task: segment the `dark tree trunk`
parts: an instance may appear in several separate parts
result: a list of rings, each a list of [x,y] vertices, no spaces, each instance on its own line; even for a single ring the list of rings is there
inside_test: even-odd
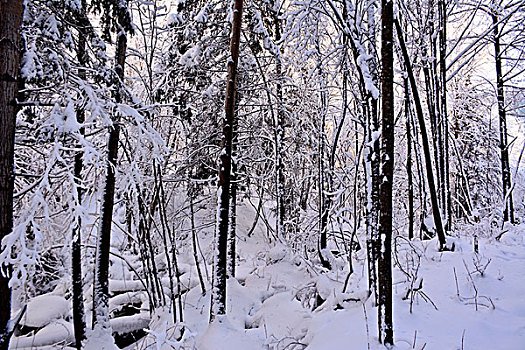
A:
[[[432,138],[434,149],[435,174],[436,178],[435,182],[439,205],[444,209],[443,189],[442,182],[443,178],[442,167],[443,154],[442,139],[442,130],[441,111],[440,104],[441,100],[440,87],[440,77],[438,71],[438,45],[437,41],[438,35],[435,35],[436,31],[436,25],[435,21],[437,20],[439,25],[439,19],[436,18],[436,2],[432,0],[429,3],[429,41],[430,47],[429,68],[429,83],[433,94],[429,100],[433,102],[429,109],[429,114],[431,125]]]
[[[361,89],[367,93],[363,96],[367,103],[365,108],[367,149],[365,162],[369,165],[364,168],[369,170],[366,181],[371,183],[367,186],[367,197],[366,212],[367,248],[369,289],[369,293],[373,295],[376,306],[378,302],[377,262],[379,257],[380,242],[379,237],[379,209],[380,165],[380,141],[379,137],[380,125],[378,111],[378,96],[375,96],[368,90],[363,81],[361,81]],[[369,61],[369,70],[374,86],[378,86],[378,71],[377,62],[375,58],[377,49],[375,37],[376,31],[375,13],[376,9],[375,0],[368,0],[367,7],[367,14],[368,26],[367,30],[369,45],[368,43],[369,52],[372,57]]]
[[[327,248],[328,221],[328,217],[331,204],[331,200],[325,191],[329,190],[327,187],[326,171],[325,162],[325,146],[326,148],[325,135],[326,111],[327,105],[325,88],[324,83],[324,75],[320,61],[318,61],[318,73],[321,81],[320,94],[321,115],[318,133],[318,170],[319,182],[318,186],[319,216],[319,255],[322,266],[327,269],[331,268],[330,261],[327,260],[325,252]],[[319,41],[317,44],[317,52],[320,57],[320,52]]]
[[[435,80],[431,78],[431,66],[428,61],[429,57],[423,65],[423,70],[426,90],[426,94],[427,108],[428,109],[430,122],[432,139],[434,163],[436,168],[436,175],[438,183],[440,178],[439,167],[439,154],[438,131],[438,123],[436,113],[437,104],[434,102],[435,98],[435,94],[434,92],[435,88],[434,84]],[[426,50],[424,49],[423,54],[426,55]]]
[[[232,133],[233,133],[232,148],[232,156],[230,180],[230,192],[229,215],[228,250],[228,263],[227,277],[235,277],[236,253],[236,214],[238,181],[237,172],[238,165],[237,161],[237,133],[236,131],[238,123],[235,121]]]
[[[446,2],[443,0],[438,0],[438,6],[440,25],[439,37],[440,47],[440,58],[441,88],[440,92],[441,106],[441,123],[442,135],[441,139],[443,140],[441,147],[441,172],[442,176],[441,180],[442,206],[446,219],[446,230],[450,231],[452,227],[452,214],[449,166],[449,137],[448,132],[449,128],[448,123],[447,100],[446,75],[446,24]]]
[[[434,221],[440,245],[440,250],[444,249],[446,245],[446,241],[437,195],[432,169],[432,163],[429,142],[425,124],[423,112],[415,79],[404,40],[402,30],[397,19],[394,20],[403,57],[404,62],[410,83],[418,120],[422,141],[425,160],[427,178],[431,200]]]
[[[511,188],[511,176],[508,151],[507,128],[504,91],[504,84],[503,79],[501,50],[500,37],[498,25],[498,18],[497,14],[493,13],[492,18],[494,26],[494,43],[496,72],[497,94],[499,119],[500,139],[501,162],[502,170],[502,181],[504,204],[504,223],[510,220],[511,224],[515,222],[514,214],[513,199]]]
[[[23,12],[23,0],[0,0],[0,124],[0,241],[7,235],[11,233],[13,226],[13,196],[15,175],[14,170],[14,148],[16,116],[17,112],[16,97],[18,93],[21,49],[22,43],[20,32]],[[7,350],[9,343],[8,324],[11,308],[11,289],[8,284],[10,278],[0,273],[0,350]]]
[[[382,343],[388,346],[393,346],[392,288],[391,244],[392,232],[392,198],[394,155],[394,104],[393,65],[394,56],[393,51],[393,0],[382,0],[381,61],[382,65],[381,89],[382,95],[381,99],[382,105],[381,164],[381,174],[382,180],[380,184],[379,201],[380,214],[379,219],[379,234],[381,238],[381,248],[379,252],[378,277],[379,286],[378,321],[379,338]]]
[[[283,147],[285,122],[284,118],[283,95],[282,80],[283,76],[282,71],[282,61],[279,52],[274,53],[276,61],[275,71],[277,83],[276,88],[277,106],[276,121],[274,121],[275,146],[276,188],[277,193],[276,197],[277,203],[277,222],[276,226],[278,239],[285,240],[285,221],[287,216],[285,202],[285,176],[284,178]],[[273,23],[275,35],[275,42],[279,43],[281,39],[282,24],[279,9],[272,9]],[[275,7],[274,2],[271,7]]]
[[[319,161],[318,165],[319,177],[319,233],[320,233],[319,240],[319,246],[320,252],[319,256],[323,267],[330,269],[331,267],[330,263],[326,258],[326,254],[324,254],[327,248],[328,213],[329,215],[330,199],[325,193],[327,182],[325,179],[326,175],[324,160],[325,150],[324,128],[325,122],[325,114],[323,111],[323,117],[321,118],[321,122],[319,126]]]
[[[202,273],[200,266],[198,255],[198,241],[197,232],[195,224],[194,198],[195,194],[194,193],[194,186],[189,178],[188,191],[188,197],[190,202],[189,207],[190,205],[190,219],[191,223],[192,239],[193,255],[199,279],[201,291],[201,295],[203,296],[206,294],[206,290]],[[206,270],[206,263],[205,265],[204,265]]]
[[[94,285],[93,306],[93,326],[99,324],[104,328],[109,328],[109,309],[108,307],[109,295],[108,287],[109,267],[110,242],[114,203],[115,181],[118,153],[118,148],[120,128],[118,115],[113,118],[113,124],[109,133],[106,178],[101,211],[102,215],[97,244],[96,268]],[[122,29],[117,36],[117,46],[115,56],[116,61],[115,70],[119,80],[114,95],[115,102],[119,104],[122,100],[121,85],[124,79],[124,70],[127,46],[127,35]]]
[[[233,132],[236,89],[236,81],[242,20],[243,0],[234,0],[233,13],[232,32],[230,44],[231,59],[228,61],[227,70],[225,112],[222,129],[222,136],[219,172],[218,195],[218,208],[216,230],[216,249],[214,265],[213,285],[212,296],[210,311],[210,321],[214,320],[215,316],[220,315],[225,315],[226,311],[226,292],[228,229],[229,225],[230,183]]]
[[[427,214],[427,198],[425,178],[422,168],[423,164],[421,157],[421,153],[419,141],[417,135],[419,135],[417,124],[414,119],[413,112],[410,108],[410,124],[412,129],[414,130],[412,139],[413,141],[415,161],[418,181],[417,180],[420,205],[420,212],[419,217],[420,221],[419,230],[419,238],[423,240],[423,225],[422,225]]]
[[[155,159],[153,162],[153,168],[154,182],[159,194],[159,212],[161,227],[160,233],[162,238],[168,273],[170,296],[170,301],[172,309],[172,319],[174,323],[177,323],[177,314],[175,292],[173,284],[174,276],[178,279],[179,277],[177,271],[174,272],[172,265],[172,261],[175,266],[175,270],[178,270],[178,265],[176,261],[177,254],[175,240],[170,229],[166,207],[166,198],[164,190],[162,170],[160,165],[156,164]],[[170,247],[172,255],[173,259],[170,256]],[[178,293],[180,300],[180,293]]]
[[[73,321],[76,349],[81,350],[82,346],[82,342],[85,338],[85,330],[86,326],[85,321],[82,274],[81,247],[82,238],[81,233],[82,224],[80,215],[78,217],[72,232],[72,291]],[[78,73],[80,79],[86,79],[86,72],[83,68],[87,64],[86,41],[87,34],[85,27],[79,27],[78,40],[76,49],[77,59],[80,67]],[[74,161],[74,176],[77,189],[77,205],[82,205],[83,198],[82,181],[83,157],[83,152],[79,151],[75,154]],[[78,107],[76,111],[76,116],[78,124],[83,124],[85,120],[85,112],[82,107]],[[86,5],[86,1],[82,0],[80,12],[81,17],[85,17]],[[79,131],[82,136],[85,134],[85,128],[81,127]]]
[[[0,243],[2,238],[11,233],[13,226],[13,196],[15,175],[14,168],[14,147],[16,116],[18,109],[16,101],[20,84],[19,79],[19,73],[22,42],[20,32],[23,10],[23,1],[9,1],[1,0],[0,5],[0,51],[0,154]],[[5,275],[0,271],[0,350],[8,349],[10,335],[8,324],[10,318],[11,304],[11,289],[9,285],[9,277],[10,267],[7,266],[8,273]]]
[[[408,182],[408,236],[410,240],[414,238],[414,192],[413,185],[412,162],[412,137],[410,111],[410,96],[409,90],[408,79],[404,78],[405,110],[406,127],[407,139],[407,152],[406,167]]]

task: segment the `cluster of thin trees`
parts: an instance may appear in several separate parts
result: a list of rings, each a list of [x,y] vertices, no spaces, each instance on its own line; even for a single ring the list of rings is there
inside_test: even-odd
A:
[[[186,2],[98,0],[1,1],[0,6],[0,140],[0,264],[0,349],[7,349],[12,330],[9,323],[13,290],[35,296],[56,280],[38,280],[37,270],[47,263],[44,251],[61,244],[49,254],[68,256],[70,275],[76,347],[80,349],[89,327],[109,333],[108,286],[112,235],[117,225],[125,240],[120,249],[138,256],[141,264],[135,270],[147,288],[150,309],[170,304],[174,322],[184,321],[177,259],[186,246],[192,251],[203,295],[211,291],[211,320],[226,313],[226,278],[236,276],[236,207],[240,201],[252,203],[256,216],[249,238],[258,221],[265,223],[269,241],[279,241],[316,263],[321,272],[332,268],[332,249],[347,256],[352,274],[352,254],[363,242],[367,251],[369,294],[377,306],[379,340],[393,345],[392,290],[392,237],[401,233],[410,239],[438,237],[439,250],[453,250],[446,237],[460,225],[489,220],[516,223],[513,195],[516,191],[512,163],[508,119],[523,110],[523,83],[525,44],[525,1],[381,0],[242,1],[203,0]],[[212,275],[208,276],[207,256],[198,249],[201,226],[194,217],[208,197],[217,201]],[[83,294],[86,288],[93,288],[92,325],[86,325]],[[167,262],[168,290],[162,286],[157,257],[161,253]],[[263,208],[271,208],[275,222]]]

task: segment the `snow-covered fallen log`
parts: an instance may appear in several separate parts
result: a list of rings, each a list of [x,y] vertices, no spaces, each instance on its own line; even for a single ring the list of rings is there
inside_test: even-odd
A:
[[[122,334],[129,333],[149,327],[150,318],[149,313],[145,312],[141,312],[141,313],[129,316],[124,316],[112,319],[110,321],[111,326],[114,333]]]
[[[119,293],[128,292],[140,291],[145,290],[145,287],[142,281],[138,280],[120,280],[110,279],[109,282],[109,291],[111,294],[115,294]]]
[[[12,338],[10,344],[10,348],[15,349],[29,348],[33,349],[48,346],[68,345],[74,341],[74,336],[72,324],[64,320],[56,320],[42,328],[33,335]]]
[[[44,327],[53,321],[67,316],[71,307],[69,302],[63,297],[49,294],[45,294],[33,298],[27,305],[27,309],[19,324],[24,327],[39,328]]]

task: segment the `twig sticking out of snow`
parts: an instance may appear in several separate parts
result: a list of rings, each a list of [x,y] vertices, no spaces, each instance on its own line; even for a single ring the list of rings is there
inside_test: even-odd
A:
[[[477,287],[472,276],[472,272],[468,269],[466,262],[463,259],[463,263],[467,272],[467,278],[471,284],[474,291],[474,296],[465,298],[460,296],[459,289],[458,287],[457,291],[459,298],[459,300],[465,303],[466,304],[474,304],[475,306],[476,311],[480,310],[479,309],[478,306],[483,306],[488,308],[492,307],[493,311],[495,308],[495,306],[493,302],[490,297],[479,295],[479,292]],[[479,302],[479,299],[483,299],[487,300],[490,304],[490,306]],[[470,300],[474,300],[474,303],[470,302],[467,301]],[[487,265],[488,267],[488,262]]]

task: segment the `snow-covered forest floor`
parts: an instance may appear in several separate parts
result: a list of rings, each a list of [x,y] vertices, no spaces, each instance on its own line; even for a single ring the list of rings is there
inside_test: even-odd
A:
[[[317,250],[293,252],[291,248],[275,241],[261,217],[251,236],[246,236],[254,222],[255,210],[246,201],[238,205],[238,259],[236,277],[228,280],[227,315],[209,324],[211,265],[213,255],[214,205],[211,200],[196,216],[196,226],[199,227],[200,263],[207,293],[203,296],[194,260],[191,235],[181,235],[178,243],[178,261],[181,285],[184,322],[175,324],[168,309],[159,309],[150,317],[146,292],[130,267],[137,271],[141,269],[137,256],[123,250],[122,235],[115,225],[112,246],[113,251],[110,282],[112,325],[114,332],[123,334],[132,331],[135,336],[146,335],[138,341],[127,340],[127,349],[194,349],[205,350],[306,349],[310,350],[341,349],[381,349],[377,336],[377,310],[373,305],[373,297],[367,298],[367,286],[365,242],[360,239],[362,249],[352,252],[353,273],[349,275],[349,265],[345,254],[334,254],[332,271],[323,270],[316,261]],[[396,349],[523,349],[525,342],[525,282],[523,276],[525,269],[525,225],[504,227],[506,232],[497,240],[502,230],[483,221],[476,225],[467,225],[454,231],[455,252],[438,252],[437,239],[422,241],[397,237],[394,241],[394,330]],[[52,292],[32,299],[20,324],[25,333],[11,339],[11,348],[66,348],[73,338],[69,283],[65,273]],[[165,269],[165,256],[161,254],[156,257],[165,292],[170,288]],[[86,288],[86,310],[90,326],[90,288]],[[474,252],[474,235],[479,237],[479,253]],[[267,223],[272,224],[270,211],[266,209]],[[182,325],[185,331],[180,339]],[[101,339],[100,350],[105,345]]]

